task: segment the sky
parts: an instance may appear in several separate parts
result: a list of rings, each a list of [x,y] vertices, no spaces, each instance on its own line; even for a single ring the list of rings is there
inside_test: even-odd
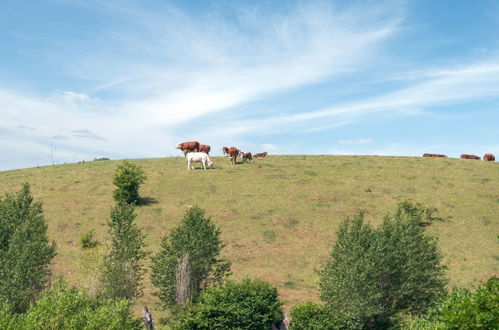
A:
[[[221,155],[223,146],[235,146],[246,152],[277,154],[310,154],[419,156],[427,152],[457,157],[461,154],[499,153],[499,2],[491,0],[335,1],[252,1],[80,0],[0,0],[0,171],[91,160],[103,157],[122,159],[181,156],[176,143],[195,140],[212,146],[212,155]]]

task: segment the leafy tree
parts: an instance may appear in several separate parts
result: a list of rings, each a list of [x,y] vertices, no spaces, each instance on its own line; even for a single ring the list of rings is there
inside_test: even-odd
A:
[[[33,329],[114,329],[118,330],[125,329],[142,329],[140,320],[134,319],[129,300],[122,299],[103,299],[90,296],[84,291],[73,287],[69,287],[61,281],[56,283],[53,287],[43,292],[39,300],[30,306],[26,314],[11,315],[8,311],[0,309],[0,328],[12,330]]]
[[[139,190],[140,184],[144,183],[146,177],[143,170],[138,166],[130,162],[125,160],[122,164],[118,165],[113,179],[113,183],[118,187],[114,192],[114,199],[118,202],[124,202],[130,204],[139,202]]]
[[[133,299],[142,295],[142,281],[145,270],[143,263],[148,254],[144,251],[145,245],[145,236],[134,222],[136,216],[134,213],[134,205],[120,202],[111,211],[110,219],[107,223],[111,237],[111,244],[109,253],[104,259],[101,274],[101,280],[104,286],[103,293],[105,297]]]
[[[190,305],[179,314],[172,326],[175,329],[249,329],[253,330],[262,329],[270,329],[272,324],[280,322],[282,318],[282,304],[279,299],[277,289],[264,281],[245,279],[241,283],[229,282],[222,286],[211,287],[202,292],[197,303]]]
[[[14,194],[6,194],[0,201],[0,300],[9,305],[14,312],[24,312],[29,304],[46,285],[50,275],[49,265],[56,253],[55,242],[49,244],[47,236],[47,226],[44,219],[42,205],[38,202],[33,202],[29,184],[25,183],[19,192]]]
[[[474,293],[464,289],[456,289],[438,301],[425,317],[410,319],[405,326],[410,329],[497,329],[499,322],[499,278],[493,276],[485,284],[477,286]]]
[[[209,217],[205,217],[205,211],[196,206],[188,209],[181,223],[168,234],[162,238],[161,251],[152,258],[152,274],[151,278],[153,285],[160,290],[156,294],[165,306],[171,307],[185,302],[178,298],[179,285],[187,286],[189,300],[195,299],[203,289],[213,284],[221,283],[230,271],[230,262],[218,257],[224,245],[220,238],[220,229],[215,226]],[[187,271],[183,279],[179,279],[182,270]]]
[[[353,318],[362,320],[366,327],[375,327],[386,326],[389,319],[399,312],[404,311],[417,314],[425,311],[444,290],[446,282],[444,275],[445,267],[440,264],[442,258],[437,248],[436,240],[426,234],[420,225],[422,212],[406,212],[399,207],[394,214],[388,214],[379,228],[375,228],[364,222],[364,213],[360,212],[355,218],[349,218],[342,222],[337,232],[337,240],[332,249],[329,262],[319,271],[321,296],[328,308],[335,312],[350,314]]]

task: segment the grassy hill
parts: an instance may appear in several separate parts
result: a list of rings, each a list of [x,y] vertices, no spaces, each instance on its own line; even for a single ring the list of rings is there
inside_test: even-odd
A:
[[[470,160],[399,157],[337,156],[272,156],[265,159],[257,159],[254,163],[231,166],[228,158],[214,157],[216,169],[187,171],[184,157],[136,160],[132,161],[142,167],[148,177],[140,192],[144,199],[137,211],[137,222],[148,235],[149,252],[157,253],[161,237],[179,222],[188,206],[196,204],[204,209],[221,228],[226,246],[225,253],[233,263],[233,278],[258,277],[275,284],[288,307],[299,302],[318,299],[317,277],[314,272],[326,259],[340,221],[364,207],[368,221],[378,225],[387,212],[393,211],[398,202],[408,197],[438,209],[437,217],[442,218],[428,226],[428,231],[439,238],[439,245],[444,255],[452,286],[467,286],[499,273],[499,163]],[[0,172],[0,193],[18,191],[22,182],[30,182],[34,199],[43,202],[50,237],[57,242],[57,255],[53,267],[54,273],[63,273],[70,281],[92,288],[96,285],[95,273],[99,255],[105,247],[83,252],[79,245],[80,234],[95,228],[95,238],[104,243],[107,237],[105,222],[112,206],[113,176],[118,161],[91,162]],[[153,290],[147,277],[143,303],[154,306],[155,299],[149,295]]]

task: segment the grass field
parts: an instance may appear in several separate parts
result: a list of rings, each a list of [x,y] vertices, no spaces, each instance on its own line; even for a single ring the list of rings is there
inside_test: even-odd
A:
[[[439,239],[439,246],[445,257],[451,286],[468,286],[499,273],[499,163],[470,160],[402,157],[348,156],[272,156],[265,159],[257,159],[254,163],[231,166],[228,158],[213,157],[216,169],[187,171],[184,158],[169,158],[132,160],[144,169],[147,179],[141,188],[142,204],[137,210],[137,222],[148,235],[148,248],[153,254],[158,251],[160,238],[179,222],[188,206],[196,204],[204,209],[221,228],[223,239],[227,245],[223,252],[233,263],[233,278],[258,277],[276,285],[287,307],[308,300],[318,300],[317,277],[314,271],[324,263],[335,237],[336,228],[341,220],[354,214],[361,208],[366,209],[366,219],[377,225],[387,212],[393,211],[399,201],[409,198],[439,209],[436,215],[439,219],[426,228]],[[19,191],[22,182],[30,182],[34,199],[43,202],[50,238],[56,241],[58,254],[52,267],[56,274],[62,273],[69,281],[92,288],[96,284],[95,267],[100,249],[83,252],[79,245],[80,234],[95,228],[95,236],[101,243],[106,241],[106,222],[112,205],[112,177],[118,161],[100,161],[0,172],[0,193]],[[145,295],[139,303],[154,306],[155,298],[151,296],[152,288],[147,277],[145,285]]]

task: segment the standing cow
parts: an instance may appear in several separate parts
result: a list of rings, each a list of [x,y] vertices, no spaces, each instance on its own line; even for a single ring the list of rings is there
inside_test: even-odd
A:
[[[242,154],[243,162],[243,163],[246,162],[252,162],[252,156],[251,152],[247,152],[249,153],[244,153]]]
[[[187,159],[187,168],[188,170],[193,169],[194,171],[194,168],[193,163],[198,162],[202,163],[204,169],[206,170],[206,168],[210,168],[214,165],[209,156],[209,155],[203,152],[190,152],[186,155]]]
[[[237,156],[239,155],[240,151],[235,147],[230,147],[229,149],[229,153],[231,164],[234,165],[237,163]]]
[[[223,156],[229,156],[229,148],[225,147],[222,148],[223,154]]]
[[[208,145],[199,144],[199,148],[198,151],[201,152],[205,152],[206,154],[210,154],[209,153],[211,149],[212,148]]]
[[[199,142],[195,141],[190,141],[192,142],[186,142],[177,144],[176,149],[179,149],[183,151],[184,155],[184,157],[187,153],[191,152],[195,152],[199,151],[199,146],[200,146]]]

